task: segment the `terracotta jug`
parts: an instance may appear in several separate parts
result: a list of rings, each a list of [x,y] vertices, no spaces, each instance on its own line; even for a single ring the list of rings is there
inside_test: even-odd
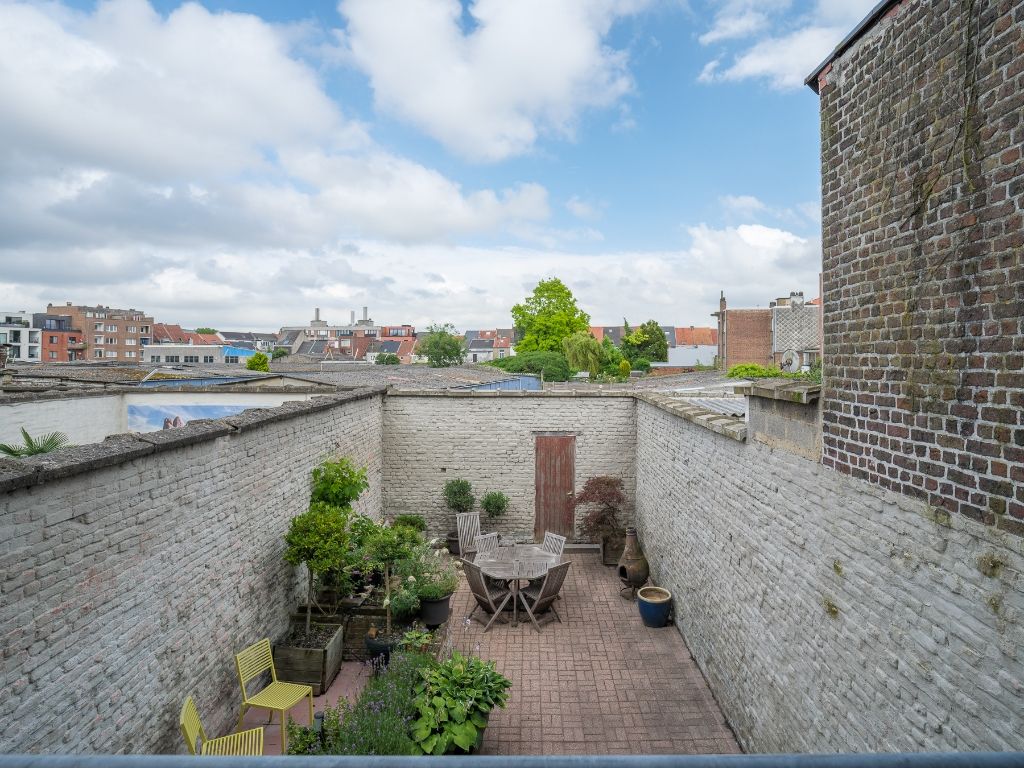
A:
[[[624,585],[635,590],[642,586],[647,582],[649,575],[649,564],[642,552],[638,542],[636,529],[630,526],[626,531],[626,539],[623,554],[618,563],[618,576]]]

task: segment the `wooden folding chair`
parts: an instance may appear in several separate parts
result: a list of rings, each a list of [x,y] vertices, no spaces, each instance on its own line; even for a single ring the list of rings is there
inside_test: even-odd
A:
[[[505,606],[511,598],[512,592],[506,587],[488,586],[479,565],[467,560],[463,559],[464,572],[471,592],[476,600],[477,604],[471,612],[470,617],[485,625],[484,632],[486,633],[494,622],[501,617],[501,613]],[[482,609],[486,612],[493,614],[488,622],[474,615],[478,609]]]
[[[263,728],[256,728],[208,740],[192,696],[188,696],[183,704],[179,722],[181,731],[191,754],[231,756],[261,756],[263,752]],[[200,750],[197,754],[197,739]]]
[[[465,559],[471,554],[475,553],[475,538],[481,534],[479,513],[468,512],[466,513],[457,513],[456,518],[460,549],[460,556]]]
[[[477,555],[477,557],[490,555],[494,554],[499,547],[499,535],[495,533],[483,535],[477,535],[474,540],[474,544]]]
[[[269,639],[264,639],[239,652],[235,657],[242,693],[243,700],[237,728],[241,730],[244,713],[251,707],[264,708],[270,711],[269,724],[275,711],[280,713],[280,719],[282,754],[287,754],[287,744],[286,713],[308,695],[309,701],[309,726],[313,725],[314,708],[312,686],[277,681]],[[248,695],[247,684],[268,671],[271,676],[271,683],[252,696]]]
[[[543,551],[560,557],[563,553],[567,540],[565,536],[560,535],[549,532],[545,532],[542,548]]]
[[[549,569],[542,583],[538,586],[529,586],[519,591],[520,599],[537,631],[540,632],[540,623],[547,623],[552,620],[552,616],[560,622],[562,622],[554,606],[554,602],[558,596],[572,561],[566,561]],[[544,615],[543,611],[550,609],[550,614]],[[537,615],[542,614],[539,623]]]

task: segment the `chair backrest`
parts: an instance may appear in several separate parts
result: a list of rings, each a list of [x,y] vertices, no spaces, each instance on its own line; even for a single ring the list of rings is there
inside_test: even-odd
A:
[[[201,742],[206,742],[206,736],[193,699],[190,695],[183,704],[179,721],[181,732],[187,744],[190,753],[194,755],[198,753],[197,750],[201,748]]]
[[[545,532],[542,548],[543,551],[559,556],[563,553],[567,540],[565,536],[560,535],[549,532]]]
[[[561,589],[572,561],[568,560],[560,564],[552,567],[548,570],[540,592],[532,609],[536,612],[544,610],[555,600]]]
[[[236,665],[242,690],[243,700],[248,700],[247,684],[254,679],[269,670],[273,681],[277,681],[273,660],[270,641],[266,638],[252,645],[235,655]]]
[[[469,513],[460,513],[456,515],[458,536],[460,545],[460,554],[464,556],[475,551],[475,539],[480,533],[480,518],[479,513],[467,512]]]
[[[516,551],[516,546],[498,546],[494,552],[494,559],[496,560],[505,562],[514,560]]]
[[[480,566],[466,559],[463,559],[463,567],[467,580],[468,585],[472,594],[480,605],[490,611],[493,611],[493,604],[486,586]]]
[[[478,555],[489,555],[495,552],[499,547],[499,537],[497,533],[482,535],[477,535],[474,539],[474,544]]]

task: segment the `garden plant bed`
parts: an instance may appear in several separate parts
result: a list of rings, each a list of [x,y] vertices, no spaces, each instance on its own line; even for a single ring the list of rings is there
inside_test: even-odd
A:
[[[288,636],[274,647],[273,652],[277,676],[282,681],[311,685],[315,696],[321,695],[328,688],[340,669],[343,655],[344,627],[339,623],[313,624],[308,637],[303,624],[294,624]]]

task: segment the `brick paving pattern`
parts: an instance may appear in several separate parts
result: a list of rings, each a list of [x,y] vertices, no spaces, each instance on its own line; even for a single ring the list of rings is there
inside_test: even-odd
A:
[[[543,625],[539,634],[531,623],[496,624],[485,635],[479,622],[465,623],[474,601],[463,581],[452,602],[455,649],[496,661],[498,669],[513,681],[508,706],[492,714],[482,747],[483,754],[556,754],[737,753],[741,751],[679,632],[671,626],[659,630],[644,627],[634,603],[621,597],[614,569],[602,566],[596,553],[571,553],[572,564],[556,609],[563,619]]]

